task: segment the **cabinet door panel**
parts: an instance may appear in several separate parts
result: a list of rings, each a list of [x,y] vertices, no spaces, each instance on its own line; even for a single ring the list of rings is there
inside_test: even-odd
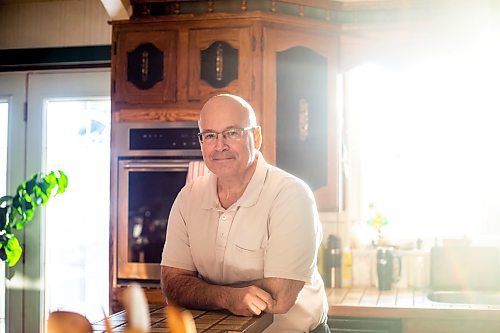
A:
[[[262,124],[263,134],[263,152],[267,160],[304,179],[314,191],[318,209],[322,211],[337,211],[339,207],[338,191],[339,187],[338,128],[337,115],[335,110],[336,46],[335,37],[327,35],[314,35],[304,32],[281,30],[265,27],[263,37],[263,78],[262,82],[263,118]]]
[[[214,94],[221,92],[227,92],[237,94],[248,100],[252,99],[251,83],[252,81],[252,47],[251,43],[252,37],[252,32],[250,27],[242,27],[244,28],[220,29],[194,29],[190,30],[189,44],[189,75],[188,96],[189,100],[199,100],[203,101]]]
[[[328,122],[327,59],[310,49],[302,47],[296,47],[277,53],[277,93],[276,152],[276,165],[304,180],[314,190],[328,185]]]
[[[118,102],[139,103],[151,103],[174,102],[176,94],[175,86],[176,82],[176,31],[160,31],[146,32],[138,31],[136,32],[120,32],[117,41],[117,56],[115,70],[115,76],[116,88],[114,100]]]

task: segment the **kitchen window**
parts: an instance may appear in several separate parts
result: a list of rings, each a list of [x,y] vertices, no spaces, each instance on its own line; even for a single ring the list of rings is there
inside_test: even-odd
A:
[[[500,48],[485,38],[480,45],[466,45],[461,51],[423,59],[411,65],[397,68],[380,65],[359,65],[345,74],[345,125],[344,166],[346,171],[349,220],[354,222],[354,234],[365,243],[376,237],[366,222],[374,211],[371,205],[389,220],[384,230],[389,239],[399,241],[414,241],[418,238],[433,241],[449,237],[491,239],[500,237],[500,156],[497,151],[500,140],[500,100],[497,95],[500,84]]]

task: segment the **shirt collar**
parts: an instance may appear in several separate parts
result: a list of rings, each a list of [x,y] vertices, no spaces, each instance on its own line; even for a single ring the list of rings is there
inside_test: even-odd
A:
[[[260,196],[267,174],[269,166],[262,155],[260,151],[256,152],[257,165],[253,175],[242,196],[229,208],[238,206],[249,207],[256,204]],[[220,209],[224,210],[220,204],[217,194],[217,176],[210,172],[208,182],[209,189],[204,193],[202,203],[202,208],[207,209]]]

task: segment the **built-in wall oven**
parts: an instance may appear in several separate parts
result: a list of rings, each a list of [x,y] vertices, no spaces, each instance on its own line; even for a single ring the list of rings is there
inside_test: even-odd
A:
[[[117,210],[112,216],[112,225],[111,232],[115,234],[116,246],[114,246],[115,255],[114,266],[116,277],[114,284],[127,284],[133,281],[148,283],[160,280],[160,264],[168,218],[172,205],[181,188],[185,185],[189,163],[202,159],[199,143],[197,136],[198,130],[196,122],[165,122],[163,123],[115,123],[112,132],[113,144],[116,148],[114,154],[115,182],[112,186],[112,197],[116,202],[112,206]]]

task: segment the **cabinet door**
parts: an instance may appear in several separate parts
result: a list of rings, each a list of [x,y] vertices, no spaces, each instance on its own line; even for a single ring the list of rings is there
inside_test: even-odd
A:
[[[335,70],[336,66],[334,38],[327,35],[265,28],[263,42],[264,47],[263,72],[263,120],[262,124],[264,141],[263,152],[270,162],[304,180],[313,189],[319,209],[326,211],[336,211],[338,207],[338,150],[337,143],[338,125],[335,109]]]
[[[173,31],[137,31],[135,32],[118,32],[116,43],[116,59],[114,69],[114,80],[115,88],[113,101],[118,102],[137,103],[146,104],[151,103],[174,102],[176,94],[176,41],[177,33]]]
[[[402,331],[401,319],[383,318],[374,318],[352,317],[332,317],[328,319],[328,324],[332,332],[333,333],[401,333]]]
[[[248,100],[252,100],[252,31],[250,27],[240,27],[242,28],[210,29],[192,29],[189,33],[189,72],[188,99],[194,101],[202,101],[219,92],[227,92],[236,94]]]

